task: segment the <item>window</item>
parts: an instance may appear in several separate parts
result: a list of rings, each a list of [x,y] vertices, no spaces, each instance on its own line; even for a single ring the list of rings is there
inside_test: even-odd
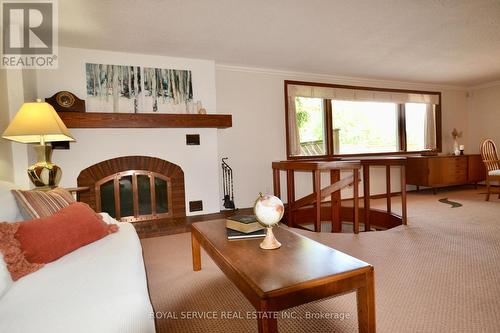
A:
[[[393,103],[364,102],[342,101],[331,100],[332,108],[333,131],[338,133],[339,138],[337,145],[335,139],[334,150],[340,154],[378,153],[383,152],[393,152],[398,150],[398,121],[397,104]]]
[[[308,156],[323,155],[326,153],[325,140],[325,125],[323,100],[319,98],[312,98],[296,97],[295,102],[298,131],[301,150],[301,155]]]
[[[288,157],[298,157],[350,155],[419,152],[426,150],[440,150],[440,93],[343,86],[289,81],[285,81],[285,88],[287,92],[287,141]]]

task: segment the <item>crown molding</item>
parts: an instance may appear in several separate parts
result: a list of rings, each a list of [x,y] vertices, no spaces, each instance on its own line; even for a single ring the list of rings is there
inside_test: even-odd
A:
[[[476,90],[488,88],[499,86],[500,86],[500,80],[498,81],[494,81],[470,87],[470,90]]]
[[[466,91],[471,88],[464,86],[446,85],[410,82],[389,80],[373,79],[358,77],[344,76],[324,74],[282,70],[254,67],[241,66],[222,63],[216,63],[216,70],[232,71],[237,72],[255,73],[268,75],[285,77],[289,79],[308,80],[316,80],[323,81],[326,83],[332,83],[352,85],[374,86],[388,88],[401,88],[425,90],[447,90]]]

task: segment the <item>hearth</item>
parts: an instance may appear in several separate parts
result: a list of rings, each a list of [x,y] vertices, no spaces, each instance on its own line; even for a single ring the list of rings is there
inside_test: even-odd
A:
[[[88,204],[98,212],[106,212],[118,220],[127,222],[150,221],[162,219],[167,220],[186,216],[185,207],[184,173],[178,165],[158,158],[145,156],[125,156],[104,161],[91,166],[81,171],[77,179],[78,186],[89,187],[89,191],[79,193],[79,200]]]

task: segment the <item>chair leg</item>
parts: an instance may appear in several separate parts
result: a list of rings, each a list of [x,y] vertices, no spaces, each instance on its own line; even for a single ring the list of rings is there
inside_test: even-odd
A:
[[[489,201],[490,195],[490,182],[487,178],[486,180],[486,184],[487,190],[486,201]]]

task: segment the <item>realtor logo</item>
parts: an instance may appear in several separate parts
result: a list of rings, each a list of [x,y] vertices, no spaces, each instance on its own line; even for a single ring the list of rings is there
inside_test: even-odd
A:
[[[2,1],[2,53],[1,68],[22,68],[53,69],[57,68],[57,3],[53,0],[33,0],[29,2],[15,1]]]

